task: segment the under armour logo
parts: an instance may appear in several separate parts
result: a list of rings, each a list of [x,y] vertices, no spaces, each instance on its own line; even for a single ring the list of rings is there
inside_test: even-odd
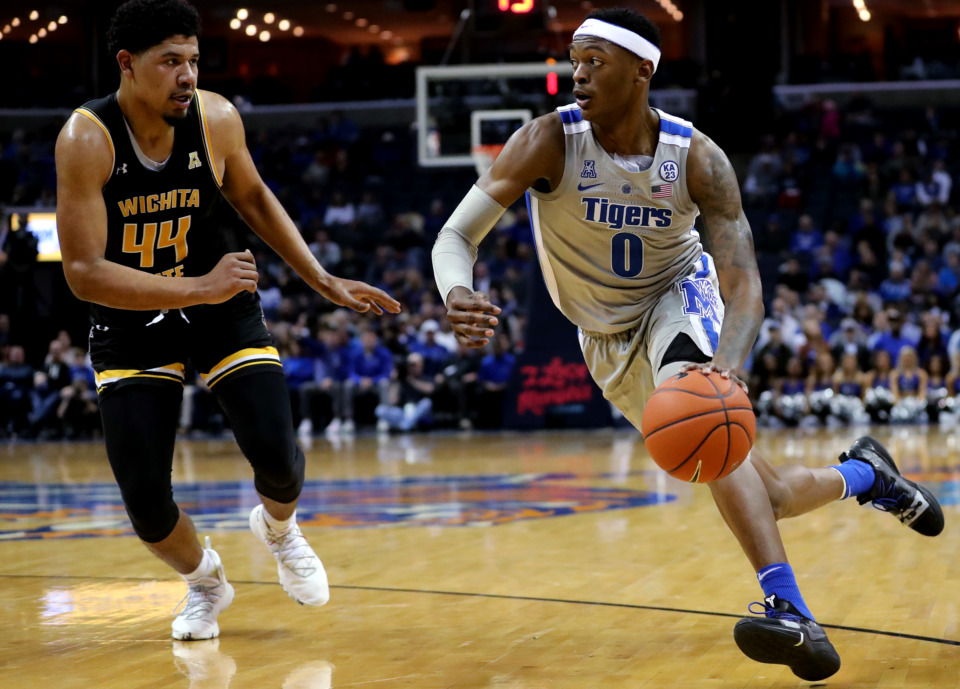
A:
[[[189,160],[188,169],[201,168],[202,164],[197,151],[189,152]]]
[[[124,163],[119,167],[117,169],[116,174],[125,174],[128,172],[126,163]]]

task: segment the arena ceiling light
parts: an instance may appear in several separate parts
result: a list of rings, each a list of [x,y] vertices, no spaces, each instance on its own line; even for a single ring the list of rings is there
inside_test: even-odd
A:
[[[661,7],[665,11],[677,22],[682,21],[684,15],[674,3],[670,0],[657,0],[657,2]]]
[[[28,12],[26,20],[16,15],[5,22],[0,21],[0,39],[6,38],[27,40],[30,44],[35,44],[68,22],[68,17],[60,14],[58,18],[43,17],[41,12],[35,9]],[[23,26],[28,22],[38,22],[39,26],[30,30],[28,37],[25,31],[22,37],[18,36],[16,31],[19,27]]]
[[[242,21],[238,18],[234,17],[230,22],[229,25],[231,29],[236,30],[240,29],[242,25]]]
[[[852,0],[853,7],[856,10],[861,21],[866,22],[870,21],[871,17],[871,13],[867,7],[865,0]]]
[[[241,8],[237,10],[236,18],[242,21],[246,20],[249,16],[248,9]]]

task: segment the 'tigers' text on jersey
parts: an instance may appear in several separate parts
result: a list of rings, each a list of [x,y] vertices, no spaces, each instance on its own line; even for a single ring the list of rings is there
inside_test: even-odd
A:
[[[581,205],[585,206],[584,217],[586,221],[605,225],[612,229],[620,229],[624,227],[650,227],[665,228],[671,226],[673,213],[672,209],[614,203],[605,198],[595,197],[581,197]]]

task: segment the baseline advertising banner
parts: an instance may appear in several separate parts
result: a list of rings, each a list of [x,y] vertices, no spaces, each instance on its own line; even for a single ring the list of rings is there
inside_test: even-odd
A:
[[[557,428],[594,428],[608,426],[612,423],[609,405],[592,379],[581,353],[576,328],[557,309],[552,301],[538,268],[531,270],[528,306],[528,318],[524,352],[519,355],[505,397],[504,426],[509,428],[530,429]]]

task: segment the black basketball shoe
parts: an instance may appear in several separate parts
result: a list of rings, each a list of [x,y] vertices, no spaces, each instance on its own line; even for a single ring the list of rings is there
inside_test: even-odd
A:
[[[809,681],[820,681],[836,673],[841,665],[841,660],[822,627],[814,621],[803,616],[792,603],[773,594],[763,602],[750,605],[763,605],[765,617],[751,617],[742,619],[734,626],[734,638],[741,651],[751,659],[764,663],[787,665],[797,677]]]
[[[944,528],[944,518],[942,510],[937,500],[929,490],[923,486],[902,477],[894,461],[882,444],[869,436],[863,436],[855,441],[849,451],[840,455],[840,462],[855,460],[866,462],[874,468],[876,475],[874,483],[869,491],[856,497],[861,505],[871,501],[875,508],[893,514],[904,524],[924,536],[938,536]]]

